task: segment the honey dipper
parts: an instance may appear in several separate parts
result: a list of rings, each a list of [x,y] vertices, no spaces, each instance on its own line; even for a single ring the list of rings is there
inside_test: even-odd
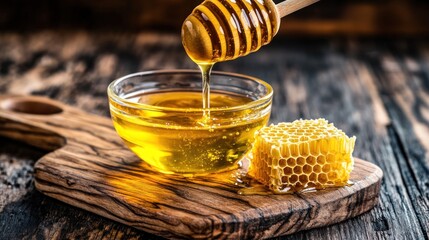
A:
[[[262,46],[268,44],[279,30],[280,22],[280,18],[318,1],[319,0],[286,0],[276,5],[272,0],[205,0],[203,3],[196,7],[183,23],[182,30],[182,40],[185,50],[192,60],[198,64],[211,64],[222,61],[231,60],[258,50]]]

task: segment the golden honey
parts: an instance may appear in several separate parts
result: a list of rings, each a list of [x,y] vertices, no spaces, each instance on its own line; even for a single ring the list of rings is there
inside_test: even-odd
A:
[[[250,108],[240,108],[254,101],[245,96],[222,91],[212,91],[210,98],[211,110],[209,119],[204,117],[204,113],[201,109],[203,99],[200,91],[157,91],[131,97],[126,101],[151,107],[147,110],[142,107],[138,109],[120,104],[111,99],[111,113],[115,128],[130,149],[146,162],[160,171],[166,173],[208,173],[237,167],[237,162],[251,149],[255,131],[266,125],[268,121],[270,112],[269,110],[271,102]]]

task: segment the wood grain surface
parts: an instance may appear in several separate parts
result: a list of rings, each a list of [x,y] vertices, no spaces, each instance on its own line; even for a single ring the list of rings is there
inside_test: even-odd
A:
[[[112,127],[111,120],[86,113],[45,98],[30,96],[18,96],[0,95],[0,135],[53,151],[37,161],[35,168],[35,185],[38,190],[47,195],[75,206],[154,234],[169,238],[228,239],[259,239],[280,236],[312,228],[330,225],[361,214],[371,209],[378,203],[382,172],[378,167],[370,163],[357,159],[351,178],[353,185],[337,189],[329,189],[321,191],[288,195],[241,195],[237,193],[240,188],[236,186],[230,176],[236,175],[234,171],[220,174],[188,178],[182,176],[159,174],[153,171],[124,146]]]
[[[373,210],[354,218],[330,226],[303,231],[277,239],[429,239],[429,162],[427,140],[424,133],[428,129],[429,83],[429,42],[425,39],[391,39],[327,38],[295,39],[276,36],[270,44],[259,51],[244,58],[216,65],[214,69],[256,76],[270,83],[275,90],[271,122],[290,121],[300,118],[313,118],[324,117],[349,134],[358,136],[354,155],[380,166],[384,173],[379,204]],[[42,31],[24,34],[0,33],[0,90],[1,94],[43,95],[95,114],[108,117],[107,86],[113,79],[133,72],[157,69],[188,68],[197,69],[183,51],[178,34],[143,33],[135,34]],[[159,237],[80,209],[43,195],[34,188],[34,163],[48,152],[5,138],[0,138],[0,239],[158,239]]]

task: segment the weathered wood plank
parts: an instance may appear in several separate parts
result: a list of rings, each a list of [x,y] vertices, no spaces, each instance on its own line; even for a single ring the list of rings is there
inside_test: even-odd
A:
[[[383,101],[392,119],[392,124],[388,129],[388,133],[395,156],[398,163],[402,179],[406,183],[405,187],[410,198],[417,216],[417,219],[426,238],[429,238],[429,146],[427,137],[429,133],[429,91],[427,87],[429,80],[428,75],[421,70],[428,63],[420,57],[420,53],[421,49],[411,44],[404,42],[400,42],[389,49],[382,49],[384,53],[382,58],[376,59],[370,58],[371,66],[372,70],[378,75],[380,80],[379,85],[380,92],[384,93]]]

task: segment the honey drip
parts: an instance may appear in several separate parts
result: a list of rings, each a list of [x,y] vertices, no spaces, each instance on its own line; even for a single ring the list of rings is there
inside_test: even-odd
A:
[[[210,76],[213,65],[214,64],[199,64],[199,67],[201,71],[202,75],[203,86],[202,93],[202,100],[203,104],[204,114],[202,121],[202,124],[206,124],[209,125],[210,123]]]
[[[239,163],[240,167],[238,169],[231,171],[222,172],[215,174],[205,176],[200,179],[198,177],[193,179],[204,181],[220,183],[226,183],[238,187],[237,194],[242,195],[272,195],[273,191],[266,186],[259,182],[248,174],[248,170],[251,160],[251,156],[245,158]],[[306,188],[298,190],[290,187],[284,188],[280,191],[274,192],[277,194],[293,194],[297,192],[302,194],[332,189],[338,188],[340,186],[327,186],[316,188],[314,187],[310,188]],[[354,185],[354,182],[349,180],[343,186],[350,187]],[[189,176],[191,179],[196,176]]]

